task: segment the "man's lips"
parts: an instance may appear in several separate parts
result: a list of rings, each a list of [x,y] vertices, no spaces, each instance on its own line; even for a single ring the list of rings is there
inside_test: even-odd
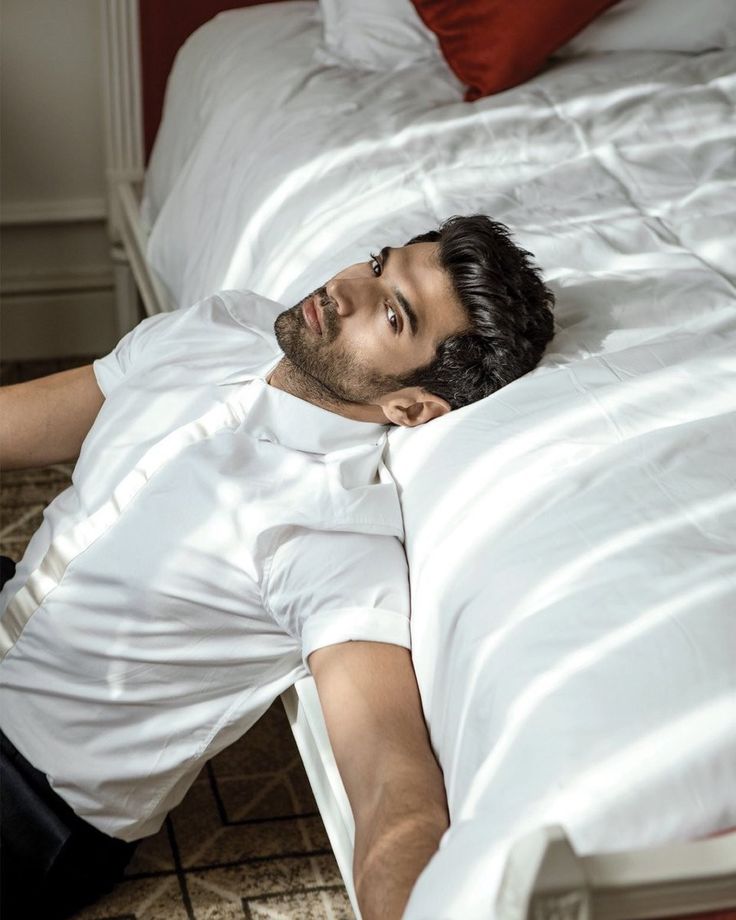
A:
[[[307,323],[316,334],[322,335],[322,328],[319,303],[316,295],[314,295],[303,304],[302,311]]]

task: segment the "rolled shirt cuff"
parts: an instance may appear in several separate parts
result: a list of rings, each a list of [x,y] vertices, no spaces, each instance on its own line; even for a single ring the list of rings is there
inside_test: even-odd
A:
[[[348,607],[335,609],[316,614],[309,618],[304,627],[302,634],[302,653],[304,664],[308,668],[308,656],[319,648],[352,640],[382,642],[411,648],[410,618],[395,611],[362,607]]]

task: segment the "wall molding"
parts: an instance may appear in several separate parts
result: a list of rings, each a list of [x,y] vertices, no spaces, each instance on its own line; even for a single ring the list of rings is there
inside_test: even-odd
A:
[[[0,209],[0,226],[15,226],[103,221],[107,219],[107,201],[102,197],[97,198],[81,198],[38,200],[22,200],[3,203]]]
[[[109,266],[62,273],[58,272],[42,273],[38,272],[10,273],[5,272],[0,279],[0,294],[3,298],[25,296],[36,294],[63,294],[79,292],[107,291],[114,288],[114,271]]]

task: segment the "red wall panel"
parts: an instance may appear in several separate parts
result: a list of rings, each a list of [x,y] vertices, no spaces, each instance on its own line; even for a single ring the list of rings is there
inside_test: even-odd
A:
[[[176,52],[190,34],[220,11],[256,5],[270,0],[139,0],[139,12],[140,30],[145,158],[149,157],[161,117],[166,83]]]

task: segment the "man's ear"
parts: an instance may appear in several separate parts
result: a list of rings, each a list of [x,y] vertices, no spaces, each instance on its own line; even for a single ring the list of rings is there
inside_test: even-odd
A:
[[[387,394],[380,398],[378,403],[387,419],[394,424],[405,427],[416,427],[451,411],[451,406],[447,401],[418,387],[409,387]]]

